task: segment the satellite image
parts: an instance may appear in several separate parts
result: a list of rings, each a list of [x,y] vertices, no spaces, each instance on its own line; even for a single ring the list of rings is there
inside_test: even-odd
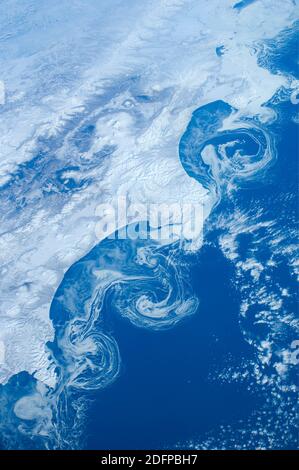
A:
[[[299,349],[298,286],[299,263],[298,248],[299,1],[290,0],[0,0],[0,450],[105,450],[109,449],[206,450],[298,450],[298,377]]]

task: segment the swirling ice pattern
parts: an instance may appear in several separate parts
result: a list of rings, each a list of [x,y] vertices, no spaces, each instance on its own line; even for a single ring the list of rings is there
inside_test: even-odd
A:
[[[118,240],[104,240],[68,270],[53,299],[50,315],[56,333],[54,342],[48,346],[57,381],[56,389],[50,389],[28,376],[27,393],[20,393],[20,399],[6,407],[6,430],[9,436],[15,426],[30,442],[31,447],[76,448],[83,439],[79,437],[89,396],[86,392],[101,389],[113,382],[119,375],[121,359],[116,340],[106,331],[105,304],[136,326],[156,330],[172,327],[179,321],[197,310],[199,301],[193,296],[177,259],[180,255],[180,247],[176,244],[161,246],[158,242],[139,240]],[[229,183],[253,178],[265,168],[273,157],[270,140],[255,120],[243,119],[232,123],[230,130],[221,130],[225,120],[238,115],[235,109],[223,101],[215,101],[196,110],[180,142],[179,151],[181,162],[186,172],[209,190],[215,204],[219,202]],[[14,396],[17,396],[18,383],[15,379],[7,387],[4,395],[9,402],[9,389],[14,386]]]
[[[88,396],[84,392],[97,390],[107,386],[117,378],[120,368],[120,356],[117,344],[107,331],[105,302],[109,302],[109,313],[113,309],[136,326],[157,330],[168,328],[197,310],[198,300],[193,296],[186,280],[186,274],[178,264],[179,248],[177,244],[162,246],[157,242],[140,240],[119,240],[105,239],[87,255],[72,266],[66,274],[53,300],[50,315],[56,332],[55,341],[48,345],[57,376],[57,386],[52,390],[29,377],[29,393],[25,393],[12,407],[4,407],[13,411],[5,424],[11,423],[10,431],[16,423],[22,423],[17,427],[24,436],[30,436],[34,441],[30,444],[38,447],[75,448],[78,444],[78,430],[82,424],[84,416],[84,408],[88,402]],[[6,387],[8,391],[14,384]]]
[[[241,102],[252,109],[256,117],[262,105],[283,82],[261,72],[246,49],[256,42],[272,36],[278,29],[290,24],[293,15],[290,2],[271,2],[272,16],[268,22],[268,4],[255,0],[237,0],[222,8],[225,2],[196,2],[167,1],[145,4],[143,17],[135,16],[128,3],[112,5],[111,22],[101,9],[100,2],[74,2],[75,16],[67,2],[57,2],[57,7],[50,11],[46,2],[36,16],[34,9],[10,2],[1,40],[16,36],[16,42],[3,49],[5,58],[12,52],[12,60],[6,70],[14,69],[18,58],[24,58],[24,73],[18,74],[24,95],[29,96],[35,87],[36,95],[19,107],[8,101],[7,108],[11,107],[14,125],[16,112],[22,117],[21,128],[28,122],[31,127],[24,132],[25,145],[32,143],[29,136],[39,120],[30,101],[42,103],[42,121],[47,121],[47,107],[63,120],[62,129],[51,122],[48,136],[32,138],[37,147],[34,159],[21,158],[21,164],[8,166],[1,192],[1,198],[6,234],[10,238],[16,217],[22,210],[22,222],[29,220],[41,209],[55,207],[55,219],[64,208],[64,203],[88,188],[108,170],[107,162],[117,151],[122,140],[130,149],[132,140],[125,137],[132,126],[142,145],[133,151],[139,152],[144,141],[138,130],[147,128],[153,116],[161,115],[165,121],[205,99],[212,101],[195,111],[179,145],[180,160],[187,173],[207,188],[214,206],[240,186],[263,177],[265,171],[275,158],[274,146],[262,123],[250,114],[241,114],[237,108],[239,89]],[[180,265],[180,257],[185,255],[176,245],[164,247],[150,243],[125,242],[105,240],[69,269],[55,294],[51,309],[51,317],[55,331],[55,341],[47,346],[51,366],[55,372],[56,384],[52,389],[25,372],[14,376],[0,391],[1,438],[3,447],[72,448],[83,446],[81,432],[86,408],[93,391],[107,386],[118,377],[120,369],[120,355],[116,341],[106,323],[107,306],[135,326],[157,330],[171,327],[197,310],[198,302],[189,288],[186,274]],[[82,61],[92,62],[94,68],[89,71],[94,85],[96,68],[104,71],[100,77],[105,83],[98,95],[92,85],[90,102],[83,107],[78,99],[78,107],[63,118],[52,96],[59,88],[74,91],[73,75],[79,75]],[[105,139],[106,127],[99,139],[97,128],[104,126],[106,117],[116,115],[117,126],[121,122],[120,111],[124,117],[124,132],[119,139]],[[65,48],[50,47],[45,35],[22,35],[29,29],[36,34],[41,23],[51,42],[62,31],[65,35]],[[125,17],[139,18],[137,31],[129,21],[119,35],[114,25],[116,11],[120,8],[116,22],[122,24]],[[94,54],[106,43],[113,44],[107,53],[109,68],[104,56]],[[34,57],[36,51],[29,46],[46,40],[45,47]],[[17,148],[23,138],[9,130],[8,141],[13,137]],[[157,120],[157,133],[170,140],[168,128],[160,128]],[[238,74],[230,71],[244,56],[245,61]],[[136,103],[151,102],[152,111],[140,109]],[[13,100],[20,100],[18,87],[12,85]],[[215,12],[221,11],[225,20],[222,28]],[[257,8],[247,20],[246,14],[251,4]],[[60,29],[48,30],[48,23],[62,25]],[[71,62],[66,59],[71,50],[80,50],[78,56],[71,54]],[[175,25],[179,36],[173,37],[170,25]],[[145,73],[146,77],[139,87],[137,78]],[[35,67],[26,65],[26,52]],[[232,240],[230,231],[227,239],[222,240],[224,246]],[[213,60],[208,51],[209,46],[216,53]],[[275,44],[273,62],[280,49]],[[82,26],[83,35],[72,34]],[[290,67],[292,72],[296,56],[294,52]],[[94,17],[96,26],[89,24],[89,17]],[[112,35],[105,36],[105,24]],[[44,96],[44,89],[49,87],[50,95]],[[217,95],[228,101],[215,101]],[[38,77],[43,79],[34,81],[32,71]],[[54,62],[46,59],[53,53]],[[24,237],[30,237],[31,232],[25,231]],[[69,223],[63,216],[61,224]],[[151,128],[148,139],[153,140]],[[66,27],[66,16],[71,17]],[[21,262],[27,264],[25,255]]]
[[[260,180],[263,171],[275,157],[275,148],[270,138],[255,119],[246,117],[240,118],[236,110],[228,104],[222,101],[215,101],[200,108],[195,111],[185,133],[180,142],[179,151],[181,161],[187,173],[205,186],[214,195],[215,201],[219,201],[226,189],[233,186],[235,180],[239,184],[253,180],[257,174]],[[235,116],[237,120],[232,122],[229,130],[221,130],[225,120]]]

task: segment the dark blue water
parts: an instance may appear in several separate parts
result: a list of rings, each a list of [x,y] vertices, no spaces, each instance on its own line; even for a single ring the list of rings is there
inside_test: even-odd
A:
[[[246,448],[261,446],[256,416],[266,414],[266,422],[262,426],[265,436],[274,432],[274,439],[265,443],[266,447],[297,448],[297,433],[293,417],[298,395],[290,389],[298,380],[295,366],[283,379],[275,371],[282,354],[298,336],[297,331],[282,313],[296,314],[297,287],[287,250],[297,242],[298,200],[298,126],[296,122],[298,107],[291,103],[289,90],[280,91],[266,105],[277,113],[277,120],[263,126],[249,115],[236,130],[220,131],[223,120],[237,111],[228,103],[218,100],[196,109],[179,143],[179,156],[186,173],[217,195],[217,203],[205,227],[205,246],[195,255],[176,250],[174,258],[185,270],[178,269],[167,262],[168,248],[158,249],[159,269],[136,264],[136,243],[105,240],[69,269],[54,297],[50,315],[55,331],[55,340],[49,346],[49,355],[55,360],[59,380],[57,389],[44,394],[52,399],[53,421],[66,441],[59,441],[58,447],[73,447],[67,440],[76,428],[76,413],[83,401],[88,404],[79,420],[80,429],[74,445],[80,448],[105,449],[170,448],[177,444],[204,438],[208,432],[217,445],[236,448],[243,439]],[[57,447],[57,440],[49,441],[38,434],[35,420],[24,422],[14,414],[14,405],[18,399],[36,392],[37,381],[27,373],[21,373],[11,379],[7,385],[1,387],[0,406],[2,427],[0,447],[31,448]],[[142,292],[150,293],[157,302],[168,292],[163,279],[168,286],[176,279],[173,295],[181,298],[186,291],[199,299],[198,309],[177,322],[173,311],[165,321],[135,318],[127,304]],[[286,73],[298,77],[296,26],[292,32],[288,31],[269,44],[270,50],[259,62],[275,73]],[[94,288],[94,279],[91,273],[94,268],[112,273],[117,271],[123,275],[147,275],[147,280],[133,280],[107,289],[103,297],[92,299],[90,313],[85,310]],[[11,197],[18,202],[23,180],[35,182],[46,163],[41,152],[32,163],[23,165],[16,176],[19,183]],[[289,291],[280,308],[269,318],[263,312],[267,307],[260,300],[259,287],[263,287],[270,296],[279,296],[284,288]],[[78,167],[64,167],[60,161],[54,160],[53,167],[44,172],[47,177],[54,170],[56,184],[62,184],[66,193],[81,189],[72,180],[64,181],[64,170]],[[92,123],[83,127],[74,138],[74,145],[79,152],[88,149],[94,130]],[[259,281],[254,285],[250,272],[239,268],[248,259],[253,259],[263,267]],[[236,242],[237,263],[226,258],[220,240],[228,234],[230,241]],[[270,343],[273,354],[267,365],[261,366],[257,355],[258,347],[264,340]],[[265,377],[275,377],[274,383],[267,387],[257,379],[252,386],[251,364],[258,365]],[[213,146],[219,165],[216,172],[201,155],[206,146]],[[235,382],[226,368],[237,370],[243,363],[248,374]],[[231,426],[230,440],[217,441],[220,425]],[[245,295],[252,302],[245,316],[240,316],[240,307]],[[245,423],[245,432],[235,441],[234,433],[238,428],[240,419]],[[231,227],[238,227],[240,213],[248,217],[237,234]],[[275,150],[273,160],[267,161],[267,148],[271,144]],[[243,1],[234,6],[240,10],[253,2]],[[99,351],[93,352],[87,348],[99,344]],[[117,367],[118,350],[121,358],[120,371]],[[101,312],[99,319],[95,313],[99,303]],[[283,427],[287,430],[286,436],[280,437]],[[230,191],[229,184],[234,184],[237,189]],[[146,96],[139,95],[139,100],[148,100]],[[76,376],[76,368],[84,371]],[[271,136],[269,145],[265,135]]]
[[[257,1],[258,0],[243,0],[237,3],[233,6],[234,9],[241,10],[248,6]]]
[[[217,373],[229,357],[235,365],[255,357],[253,348],[245,341],[241,329],[246,332],[246,338],[256,342],[270,337],[274,338],[273,350],[287,347],[296,337],[297,332],[288,325],[276,324],[281,333],[278,340],[275,335],[271,337],[273,325],[256,321],[261,308],[257,303],[250,308],[245,319],[239,319],[240,299],[234,280],[235,267],[222,254],[217,246],[219,234],[217,229],[208,233],[207,238],[212,246],[205,246],[197,256],[188,257],[193,289],[200,300],[198,312],[171,331],[154,332],[135,329],[106,306],[105,318],[118,343],[123,362],[120,377],[113,385],[98,394],[93,405],[88,427],[87,448],[152,448],[169,447],[178,442],[185,442],[214,429],[213,433],[219,424],[236,423],[238,419],[247,417],[270,401],[268,395],[257,385],[252,393],[248,392],[246,379],[243,383],[226,383],[217,378]],[[298,184],[298,125],[294,122],[298,109],[289,99],[279,100],[275,97],[266,105],[273,108],[279,119],[267,127],[267,131],[275,137],[275,144],[278,157],[270,166],[261,180],[254,178],[236,193],[233,200],[224,195],[212,218],[232,211],[237,207],[249,212],[256,207],[263,207],[263,214],[258,221],[276,220],[277,226],[288,234],[286,243],[296,243],[296,236],[292,239],[294,221],[298,219],[298,205],[296,196]],[[225,139],[235,140],[235,135],[214,136],[223,116],[233,111],[224,102],[215,102],[196,111],[180,143],[181,161],[189,174],[209,186],[210,180],[206,166],[198,156],[203,145],[202,136],[203,128],[205,132],[204,146],[210,138],[213,144],[223,143]],[[269,292],[275,292],[276,286],[288,288],[290,295],[283,304],[289,312],[296,312],[297,285],[295,276],[287,265],[285,256],[282,251],[274,256],[278,266],[267,272]],[[275,239],[275,234],[262,227],[255,233],[245,233],[238,236],[239,258],[244,260],[253,252],[260,263],[264,266],[271,256],[270,242]],[[236,149],[240,148],[245,159],[258,153],[257,143],[253,138],[243,134],[243,139],[229,149],[228,157],[232,157]],[[297,448],[296,428],[290,425],[288,439],[279,444],[279,448]],[[296,395],[286,394],[279,403],[288,415],[296,405]],[[277,419],[275,400],[266,406],[268,419],[273,421],[272,430]],[[297,383],[297,373],[294,369],[289,377],[290,383]],[[294,60],[287,57],[284,66],[289,71]],[[270,373],[274,365],[274,359],[266,369]],[[254,428],[248,427],[247,441]],[[259,133],[259,145],[264,146]],[[202,115],[203,127],[198,125]],[[240,2],[244,6],[250,2]],[[259,240],[266,240],[258,245]]]
[[[248,393],[246,385],[224,384],[217,378],[217,370],[228,358],[233,359],[238,363],[244,358],[252,358],[253,351],[244,341],[238,323],[238,294],[230,283],[232,268],[218,250],[206,247],[199,256],[188,258],[191,269],[193,287],[201,302],[197,313],[173,329],[160,332],[141,330],[134,327],[106,306],[104,314],[105,319],[117,341],[123,361],[121,375],[115,383],[98,394],[91,409],[88,427],[87,447],[102,449],[162,448],[192,437],[200,432],[208,430],[217,424],[246,416],[259,402],[259,398]]]

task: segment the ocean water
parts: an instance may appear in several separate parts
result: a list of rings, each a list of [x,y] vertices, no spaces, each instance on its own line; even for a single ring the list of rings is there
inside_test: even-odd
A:
[[[296,449],[298,445],[298,324],[297,295],[298,257],[297,253],[298,189],[298,1],[217,1],[170,0],[150,2],[74,2],[44,2],[4,0],[0,24],[0,59],[4,72],[5,101],[0,106],[2,133],[0,179],[1,218],[0,447],[6,449]],[[144,236],[140,238],[122,238],[124,227],[118,223],[114,237],[98,237],[96,212],[100,203],[114,204],[124,193],[134,203],[201,203],[203,210],[203,234],[194,245],[181,240],[167,243],[149,238],[150,222],[140,214],[136,224]],[[135,224],[125,228],[134,232]]]

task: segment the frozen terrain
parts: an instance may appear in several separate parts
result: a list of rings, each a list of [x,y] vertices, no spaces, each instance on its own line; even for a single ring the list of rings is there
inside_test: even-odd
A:
[[[117,204],[118,197],[125,195],[131,203],[202,203],[205,222],[218,206],[224,194],[235,194],[239,184],[265,177],[265,170],[279,158],[275,138],[267,128],[279,119],[269,100],[282,93],[291,93],[299,85],[294,75],[271,70],[267,63],[269,40],[290,29],[298,17],[298,1],[261,0],[237,2],[233,0],[109,0],[69,1],[3,0],[0,6],[0,80],[4,83],[5,101],[0,107],[1,290],[0,315],[0,382],[5,386],[11,378],[24,371],[37,380],[41,397],[49,389],[55,390],[59,381],[56,368],[60,361],[49,353],[48,342],[67,350],[65,327],[49,310],[59,287],[62,291],[74,271],[67,271],[80,260],[88,259],[101,241],[97,232],[97,206],[102,203]],[[253,220],[240,209],[236,220],[237,209],[235,205],[231,213],[219,217],[217,225],[228,230],[220,238],[220,246],[228,259],[234,263],[239,277],[250,273],[254,284],[264,269],[263,262],[251,257],[244,261],[237,251],[236,237],[238,233],[253,232],[258,225],[273,228],[272,244],[278,244],[279,230],[274,230],[274,222],[257,221],[263,210],[252,206]],[[184,281],[179,289],[169,287],[167,302],[158,305],[158,314],[143,296],[148,317],[169,318],[168,299],[182,316],[194,312],[197,304],[192,293],[187,295]],[[265,309],[279,310],[281,299],[289,294],[281,286],[280,294],[266,292],[241,279],[240,317],[245,316],[252,296],[264,297]],[[99,275],[103,291],[120,279],[132,279],[145,274],[135,267],[127,273],[126,258],[123,265],[105,268],[105,277]],[[34,419],[43,408],[43,419],[53,404],[36,404],[36,394],[30,402],[21,396],[14,409],[17,417],[27,420]],[[273,336],[261,341],[247,338],[266,363]],[[243,163],[248,152],[237,149],[232,160],[227,156],[236,141],[253,151],[250,163]],[[290,264],[295,268],[296,259],[292,251],[293,243],[289,240],[284,247],[290,254]],[[84,337],[80,356],[95,345]],[[75,276],[75,298],[84,287]],[[295,317],[285,315],[283,323],[289,322],[295,327]],[[72,368],[84,367],[72,357]],[[119,365],[118,361],[111,376],[117,376]],[[109,356],[107,370],[114,368]],[[151,321],[147,320],[142,326],[151,328]],[[92,287],[91,299],[99,293]],[[279,362],[277,374],[285,367]],[[66,382],[76,381],[77,373]],[[120,361],[116,345],[114,355]]]

